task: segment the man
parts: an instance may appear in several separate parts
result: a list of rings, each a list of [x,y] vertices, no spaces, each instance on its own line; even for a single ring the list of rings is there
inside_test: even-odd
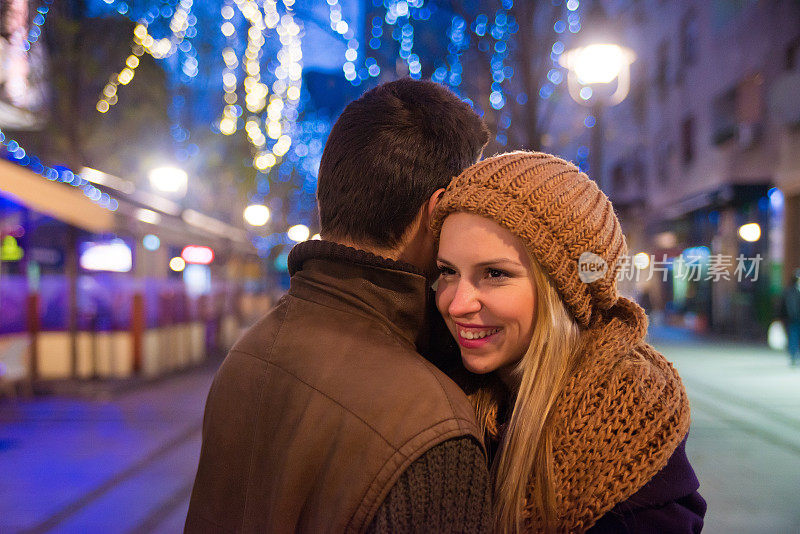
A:
[[[428,222],[435,202],[452,177],[477,160],[489,134],[472,110],[444,87],[433,83],[403,79],[375,88],[347,106],[330,133],[320,165],[317,195],[323,240],[298,244],[289,256],[290,289],[271,312],[236,342],[216,375],[206,405],[201,456],[186,523],[186,532],[488,532],[490,521],[489,483],[485,457],[471,406],[460,388],[417,352],[426,335],[426,300],[434,266],[434,243]]]
[[[784,325],[787,336],[787,348],[790,360],[790,366],[795,367],[800,363],[800,268],[794,271],[791,282],[784,290],[780,302],[780,310],[779,315]]]

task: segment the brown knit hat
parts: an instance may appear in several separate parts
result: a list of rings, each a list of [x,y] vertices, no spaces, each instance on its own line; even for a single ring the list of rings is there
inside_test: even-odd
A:
[[[451,182],[434,212],[432,226],[438,241],[444,219],[453,212],[469,212],[489,218],[518,236],[550,277],[572,315],[581,326],[587,327],[605,311],[614,306],[618,299],[616,284],[618,261],[627,251],[625,240],[610,201],[592,180],[571,163],[552,155],[538,152],[517,151],[494,156],[469,167]]]

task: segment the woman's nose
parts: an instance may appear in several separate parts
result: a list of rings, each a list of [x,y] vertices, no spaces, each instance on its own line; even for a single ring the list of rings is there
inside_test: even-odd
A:
[[[465,316],[480,311],[481,307],[476,288],[473,285],[462,279],[459,282],[454,291],[453,298],[448,307],[448,313],[452,316]]]

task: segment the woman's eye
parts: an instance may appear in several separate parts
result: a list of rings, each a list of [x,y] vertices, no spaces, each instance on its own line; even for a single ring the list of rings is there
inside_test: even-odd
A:
[[[504,278],[508,277],[508,273],[499,269],[488,269],[487,272],[488,277],[493,279]]]
[[[444,276],[452,275],[455,274],[455,270],[450,267],[443,265],[439,265],[438,268],[440,274]]]

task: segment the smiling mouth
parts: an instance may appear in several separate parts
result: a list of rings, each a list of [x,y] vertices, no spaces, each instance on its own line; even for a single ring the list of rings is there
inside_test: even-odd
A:
[[[458,344],[462,347],[468,349],[478,349],[490,343],[502,329],[501,327],[490,327],[478,325],[464,325],[455,323],[455,337]]]
[[[489,336],[494,334],[500,331],[500,328],[496,328],[480,330],[477,330],[473,328],[469,329],[458,326],[458,333],[461,338],[468,340],[473,340],[482,339]]]

